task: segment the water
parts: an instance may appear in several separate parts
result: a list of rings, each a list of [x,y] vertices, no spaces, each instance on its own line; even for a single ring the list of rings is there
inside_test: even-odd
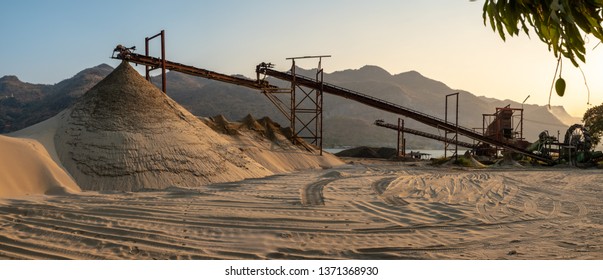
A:
[[[326,149],[322,149],[325,151],[332,154],[335,154],[347,149],[348,148],[324,148]]]
[[[431,158],[439,158],[444,156],[445,152],[443,149],[436,150],[420,149],[407,149],[406,152],[408,154],[411,152],[418,152],[426,154],[429,154],[428,159]],[[323,150],[325,151],[334,154],[335,154],[344,150],[348,149],[350,148],[327,148]],[[463,155],[466,151],[467,150],[463,150],[459,149],[458,152],[459,155]],[[450,150],[447,152],[447,156],[452,156],[455,152]]]

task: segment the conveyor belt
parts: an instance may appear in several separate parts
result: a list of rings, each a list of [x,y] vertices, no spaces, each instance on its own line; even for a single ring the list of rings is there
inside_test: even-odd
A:
[[[475,148],[475,145],[470,143],[454,140],[456,139],[446,139],[445,137],[421,131],[403,127],[402,130],[403,132],[423,137],[450,143],[454,144],[471,149]],[[384,122],[383,120],[377,120],[374,124],[378,126],[388,128],[393,130],[398,131],[398,126],[394,124]]]
[[[282,102],[273,94],[283,90],[264,81],[247,79],[223,74],[204,69],[165,60],[165,68],[171,71],[175,71],[191,75],[219,81],[246,87],[253,89],[260,90],[277,108],[284,116],[290,120],[290,113],[284,107]],[[129,52],[126,54],[119,54],[111,58],[124,60],[132,63],[139,64],[151,67],[155,69],[161,68],[162,59]]]
[[[534,154],[510,143],[489,138],[477,133],[470,129],[450,123],[438,118],[380,99],[358,92],[327,83],[320,83],[308,77],[277,71],[268,67],[271,64],[262,63],[255,70],[260,74],[267,75],[290,82],[294,81],[299,85],[314,89],[321,89],[325,92],[359,102],[366,105],[374,107],[378,109],[405,116],[430,126],[446,130],[450,132],[458,131],[458,133],[469,138],[496,146],[522,154],[534,159],[549,163],[551,163],[553,159]]]
[[[205,78],[242,86],[254,89],[263,90],[270,88],[277,90],[277,87],[268,85],[266,82],[260,84],[260,81],[237,77],[223,74],[204,69],[173,62],[166,60],[165,65],[166,70],[175,71],[191,75]],[[113,58],[125,60],[132,63],[144,65],[156,68],[161,68],[162,60],[158,58],[133,53],[129,53],[125,58],[119,57],[113,57]]]
[[[430,126],[446,130],[452,132],[458,131],[458,133],[472,139],[517,152],[538,160],[546,162],[552,162],[552,159],[537,155],[509,143],[488,138],[469,129],[461,126],[457,126],[435,117],[380,99],[361,93],[326,83],[320,83],[310,78],[304,76],[291,74],[274,70],[269,67],[270,64],[262,63],[256,67],[256,73],[267,75],[286,81],[294,81],[299,85],[318,90],[321,89],[325,92],[349,99],[386,111],[405,116]],[[196,76],[260,90],[270,98],[270,91],[278,92],[278,87],[273,86],[264,81],[236,77],[165,60],[165,67],[166,69]],[[140,64],[156,68],[162,68],[162,60],[158,58],[133,53],[129,53],[125,56],[118,56],[113,58],[125,60],[133,63]],[[280,109],[285,115],[289,114]]]

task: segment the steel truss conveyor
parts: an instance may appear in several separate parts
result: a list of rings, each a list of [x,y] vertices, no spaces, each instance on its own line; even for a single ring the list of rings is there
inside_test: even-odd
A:
[[[296,74],[294,75],[272,69],[268,63],[263,63],[256,67],[256,73],[271,76],[285,81],[294,82],[300,85],[308,88],[315,89],[348,99],[385,111],[404,116],[433,127],[451,132],[455,132],[471,139],[516,152],[537,160],[549,163],[552,163],[552,159],[534,154],[526,150],[509,143],[489,138],[477,133],[470,129],[447,122],[443,120],[411,109],[383,100],[358,92],[327,83],[319,82],[310,78]]]
[[[378,109],[405,116],[430,126],[463,135],[474,140],[513,151],[541,161],[551,163],[552,159],[535,154],[506,142],[488,138],[475,132],[470,129],[450,123],[435,117],[383,100],[365,94],[326,83],[320,82],[304,76],[277,71],[270,68],[270,64],[262,63],[256,67],[256,73],[274,77],[283,80],[297,83],[298,85],[350,99]],[[285,116],[291,119],[290,114],[276,102],[272,98],[271,92],[279,92],[279,88],[259,79],[255,80],[226,75],[211,71],[166,60],[164,56],[157,58],[132,52],[127,48],[122,48],[118,54],[112,58],[124,60],[132,63],[144,65],[153,69],[162,69],[165,75],[165,70],[169,70],[246,87],[259,90],[269,98]],[[163,78],[163,87],[165,92],[165,76]],[[118,50],[120,46],[114,52]]]
[[[255,80],[228,75],[200,68],[174,62],[167,60],[146,55],[143,55],[132,52],[128,49],[122,49],[116,56],[115,53],[119,47],[114,52],[112,58],[146,66],[152,70],[157,69],[175,71],[194,76],[210,79],[241,86],[261,91],[289,120],[290,118],[289,113],[281,105],[281,103],[276,101],[273,94],[283,90],[275,86],[271,85],[266,81]],[[166,82],[164,77],[162,80],[162,88],[165,93],[166,87]],[[147,71],[147,79],[149,79],[148,70]]]
[[[421,131],[404,127],[400,128],[403,132],[427,138],[449,143],[468,148],[472,149],[476,147],[476,145],[469,143],[452,139],[446,139],[445,137]],[[391,129],[397,131],[399,130],[398,125],[387,123],[382,120],[376,120],[374,124],[378,126]]]
[[[195,67],[173,62],[165,60],[165,70],[175,71],[191,75],[237,85],[259,90],[265,90],[268,88],[278,89],[277,87],[271,86],[266,82],[262,84],[255,80],[237,77],[223,74]],[[112,58],[121,59],[133,63],[148,66],[156,69],[162,67],[163,60],[159,58],[133,53],[128,53],[127,56],[118,56]]]

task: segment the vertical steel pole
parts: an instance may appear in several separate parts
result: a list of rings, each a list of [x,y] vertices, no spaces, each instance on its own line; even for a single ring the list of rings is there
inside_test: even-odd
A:
[[[455,160],[458,161],[458,130],[459,126],[458,126],[459,108],[459,94],[457,91],[456,96],[456,117],[455,141],[456,139],[455,146]]]
[[[297,133],[295,125],[296,119],[296,77],[295,70],[296,66],[295,63],[295,59],[292,59],[292,63],[291,72],[293,79],[292,77],[291,88],[291,121],[290,126],[292,130],[293,134],[293,139],[296,139]]]
[[[454,131],[456,143],[455,141],[455,160],[458,160],[458,128],[459,130],[458,124],[458,120],[459,94],[458,92],[456,93],[446,95],[445,104],[445,122],[448,123],[448,98],[451,96],[455,95],[456,97],[456,102],[455,123],[455,131]],[[446,129],[445,134],[445,152],[444,156],[447,157],[447,153],[448,147],[450,143],[448,140],[448,135],[449,133]]]
[[[401,138],[401,134],[400,136],[401,130],[401,118],[398,118],[397,136],[397,143],[396,156],[399,157],[400,157],[401,153],[400,154]]]
[[[447,158],[448,142],[448,132],[449,131],[445,130],[445,139],[444,143],[445,145],[444,158]],[[448,123],[448,96],[446,96],[445,101],[445,123]]]
[[[165,34],[164,30],[161,30],[161,49],[162,69],[162,89],[164,93],[167,93],[166,88],[166,67],[165,48]]]
[[[402,153],[402,157],[405,157],[405,144],[406,142],[404,132],[404,125],[405,127],[404,120],[400,118],[399,119],[401,122],[401,128],[400,132],[401,132],[402,145],[401,149]]]
[[[146,37],[145,40],[145,56],[149,57],[149,37]],[[150,66],[146,65],[145,66],[146,80],[150,82],[151,81],[150,74]]]
[[[523,134],[523,123],[524,111],[522,107],[521,111],[520,124],[520,140],[524,141]],[[522,106],[523,108],[523,103]]]
[[[324,76],[324,72],[322,68],[320,68],[320,90],[319,99],[318,101],[320,105],[319,106],[317,114],[319,114],[319,116],[316,121],[319,121],[318,127],[319,126],[319,136],[320,146],[319,144],[320,152],[321,157],[323,153],[323,92],[324,86],[323,82]],[[319,68],[320,66],[320,61],[319,63]]]

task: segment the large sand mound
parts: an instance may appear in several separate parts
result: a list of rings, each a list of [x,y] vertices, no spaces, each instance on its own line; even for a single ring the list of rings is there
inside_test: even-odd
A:
[[[48,179],[26,178],[27,172],[4,178],[13,181],[0,189],[0,196],[59,193],[82,190],[111,191],[128,191],[144,189],[164,189],[170,187],[194,188],[208,183],[238,181],[247,178],[264,177],[275,173],[318,168],[330,168],[344,163],[330,153],[320,157],[317,148],[307,144],[298,146],[291,143],[289,130],[266,118],[258,120],[249,115],[240,122],[230,122],[221,115],[204,122],[192,115],[143,78],[126,63],[122,63],[118,68],[86,93],[76,104],[48,120],[14,133],[13,136],[29,139],[11,140],[12,145],[2,144],[5,149],[12,149],[16,142],[28,143],[35,150],[41,151],[43,161],[38,160],[36,168],[52,170],[41,172],[33,170],[39,176],[53,175]],[[12,160],[1,162],[8,166]]]
[[[81,187],[87,190],[115,190],[126,191],[144,188],[165,188],[170,186],[193,187],[212,182],[236,181],[248,178],[271,175],[271,172],[247,156],[147,81],[125,61],[108,76],[91,89],[73,106],[56,118],[61,118],[55,138],[56,149],[59,159]]]
[[[0,197],[10,197],[39,194],[61,194],[79,192],[79,188],[69,175],[53,161],[51,157],[42,144],[34,140],[28,139],[21,139],[3,136],[0,136],[0,153],[2,157],[0,161]]]

